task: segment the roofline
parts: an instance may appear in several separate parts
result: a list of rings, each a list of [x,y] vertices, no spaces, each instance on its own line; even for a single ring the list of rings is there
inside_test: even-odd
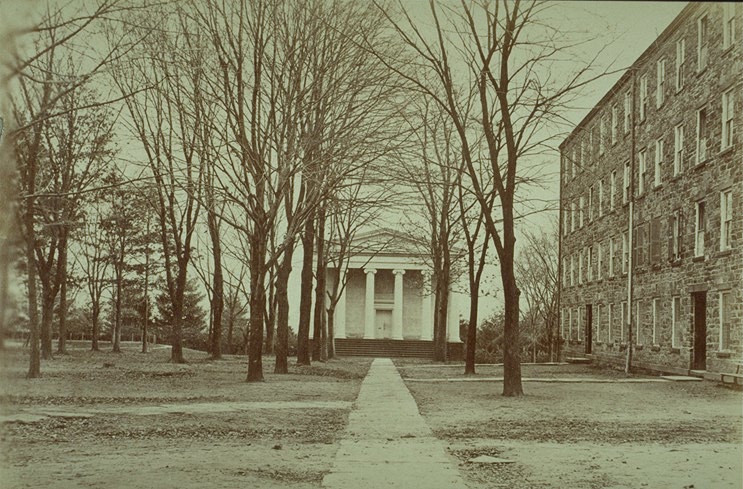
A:
[[[626,70],[620,78],[602,97],[575,127],[557,148],[562,152],[564,146],[573,140],[597,113],[604,108],[606,102],[621,90],[637,68],[656,50],[657,46],[667,40],[681,23],[691,16],[693,11],[697,10],[702,2],[689,1],[685,7],[681,11],[661,33],[638,57]]]

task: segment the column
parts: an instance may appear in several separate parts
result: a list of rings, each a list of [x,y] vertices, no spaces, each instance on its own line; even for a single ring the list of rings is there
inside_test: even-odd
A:
[[[364,339],[371,339],[375,338],[375,315],[376,317],[374,297],[375,299],[375,277],[376,269],[372,268],[363,269],[366,274],[365,317],[364,334]]]
[[[346,272],[341,270],[338,286],[343,288],[336,304],[334,322],[334,334],[335,338],[346,338],[346,287],[343,286]]]
[[[457,308],[454,307],[454,295],[451,288],[448,293],[447,329],[447,341],[454,343],[461,343],[461,340],[459,336],[459,317]]]
[[[421,334],[420,339],[429,341],[433,339],[432,300],[432,293],[431,272],[423,270],[422,273],[422,299],[421,322]]]
[[[402,324],[403,320],[403,277],[405,270],[401,269],[393,270],[394,280],[394,297],[392,319],[392,339],[402,340],[403,338]]]

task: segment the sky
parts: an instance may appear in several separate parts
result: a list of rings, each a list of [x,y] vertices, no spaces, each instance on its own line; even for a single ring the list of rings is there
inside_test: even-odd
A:
[[[596,39],[582,47],[584,56],[591,57],[600,49],[605,49],[598,61],[602,66],[612,66],[617,69],[629,66],[648,47],[683,8],[686,2],[627,2],[551,1],[550,23],[563,33]],[[42,1],[0,0],[0,49],[9,42],[4,33],[23,24],[31,5],[44,6]],[[565,117],[573,124],[577,124],[620,77],[621,72],[605,77],[591,84],[576,102],[576,108],[566,113]],[[537,193],[533,194],[534,198],[556,201],[558,196],[558,186],[559,176],[557,172],[559,159],[556,151],[552,154],[545,154],[544,159],[551,183]],[[402,0],[402,4],[416,21],[422,23],[424,30],[428,16],[428,0]],[[481,318],[501,308],[501,301],[489,294],[482,298],[480,314]],[[531,229],[543,226],[554,214],[545,213],[530,218],[522,223],[522,227]],[[454,307],[458,308],[461,315],[466,317],[466,297],[460,293],[455,296]],[[485,283],[500,283],[495,269],[490,269],[491,276],[483,278]],[[294,274],[299,274],[301,259],[301,251],[295,254]],[[298,305],[298,291],[296,286],[290,293],[291,302]],[[440,5],[455,7],[460,3],[456,0],[441,0]],[[295,324],[297,307],[292,307],[291,324]],[[0,86],[0,100],[3,95]],[[292,280],[296,285],[299,280]],[[0,101],[0,111],[3,106]]]

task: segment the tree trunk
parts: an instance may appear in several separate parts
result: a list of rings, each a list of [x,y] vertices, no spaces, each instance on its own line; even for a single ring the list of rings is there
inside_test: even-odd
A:
[[[335,358],[334,339],[334,317],[335,305],[331,304],[327,311],[326,321],[327,327],[327,358],[331,359]]]
[[[304,232],[302,236],[303,254],[303,262],[301,274],[300,295],[300,311],[298,333],[297,365],[310,365],[309,336],[312,295],[313,267],[314,237],[314,219],[308,218],[306,223]]]
[[[268,309],[265,322],[266,332],[264,348],[264,353],[269,354],[274,353],[274,338],[276,318],[276,307],[275,288],[271,279],[271,275],[269,275],[269,283],[270,283],[268,295],[267,306]]]
[[[62,354],[67,354],[66,347],[67,331],[66,327],[67,305],[67,247],[66,238],[63,238],[63,242],[60,243],[59,256],[60,275],[61,280],[60,287],[60,296],[58,317],[59,325],[59,332],[57,353]]]
[[[504,322],[504,373],[503,396],[523,396],[523,389],[521,380],[520,357],[519,312],[519,298],[520,292],[516,284],[513,263],[513,242],[509,243],[508,234],[507,233],[504,245],[504,255],[500,261],[501,275],[504,288],[505,309]],[[512,237],[511,241],[515,241]]]
[[[266,268],[265,259],[267,234],[256,228],[250,240],[250,325],[248,347],[248,365],[247,382],[263,381],[262,360],[263,334],[265,306],[265,288]]]
[[[149,243],[146,243],[145,256],[145,279],[143,299],[144,299],[144,314],[143,323],[142,346],[142,353],[147,353],[148,349],[148,331],[149,309],[149,266],[150,260]],[[148,216],[146,231],[148,238],[150,234],[149,225],[150,227],[150,221]]]
[[[275,298],[276,296],[277,318],[275,348],[275,367],[274,372],[278,374],[288,374],[288,337],[289,327],[288,323],[289,315],[288,286],[288,281],[292,268],[291,264],[294,248],[294,241],[292,238],[285,249],[285,253],[277,271]]]
[[[315,301],[313,324],[312,360],[317,361],[322,359],[323,341],[323,315],[325,307],[326,287],[326,268],[324,262],[324,247],[325,213],[322,209],[318,215],[318,224],[316,236],[316,245],[317,257],[316,276]]]
[[[36,282],[36,268],[35,245],[33,236],[34,222],[33,212],[34,206],[34,198],[29,196],[26,200],[26,214],[25,218],[26,230],[26,254],[28,278],[28,309],[30,335],[29,339],[30,349],[30,363],[27,378],[37,378],[41,376],[40,367],[40,352],[39,343],[40,339]],[[33,187],[30,191],[30,195],[33,195]]]
[[[50,359],[53,357],[52,352],[52,333],[53,313],[55,298],[55,294],[52,292],[50,284],[46,286],[42,285],[42,312],[41,335],[41,353],[42,359]]]
[[[448,273],[440,271],[439,275],[436,279],[436,306],[434,326],[434,361],[445,362],[447,359],[447,326],[448,304],[449,280]]]
[[[182,333],[183,321],[182,317],[184,297],[186,284],[186,275],[188,262],[186,259],[185,263],[180,262],[178,266],[178,274],[175,292],[175,296],[172,301],[173,311],[173,316],[171,328],[171,363],[175,363],[180,364],[185,363],[182,346]]]
[[[213,279],[211,309],[213,329],[211,339],[211,355],[213,359],[219,359],[222,355],[221,349],[222,337],[222,317],[224,306],[224,300],[223,296],[224,284],[223,274],[221,262],[221,247],[219,231],[219,225],[217,216],[210,210],[208,214],[208,224],[212,245],[212,251],[214,268]]]
[[[0,243],[0,349],[4,349],[4,336],[6,328],[6,320],[8,313],[8,303],[9,251],[9,237],[8,237]]]
[[[92,343],[91,348],[92,351],[99,351],[99,344],[100,326],[99,322],[100,310],[99,299],[94,299],[92,302],[92,324],[91,339]]]
[[[475,375],[476,333],[477,335],[478,309],[479,297],[477,293],[479,286],[470,289],[470,307],[469,322],[467,330],[465,364],[465,375]]]
[[[112,340],[113,344],[112,352],[117,353],[121,352],[120,346],[121,328],[121,316],[122,294],[122,281],[121,277],[117,277],[116,292],[114,319],[114,328]]]

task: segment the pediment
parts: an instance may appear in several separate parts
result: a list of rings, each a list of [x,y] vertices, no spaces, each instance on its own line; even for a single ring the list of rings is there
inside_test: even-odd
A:
[[[353,240],[352,247],[354,254],[376,254],[410,256],[420,256],[426,254],[425,243],[421,240],[401,232],[384,229],[380,229],[356,235]]]

